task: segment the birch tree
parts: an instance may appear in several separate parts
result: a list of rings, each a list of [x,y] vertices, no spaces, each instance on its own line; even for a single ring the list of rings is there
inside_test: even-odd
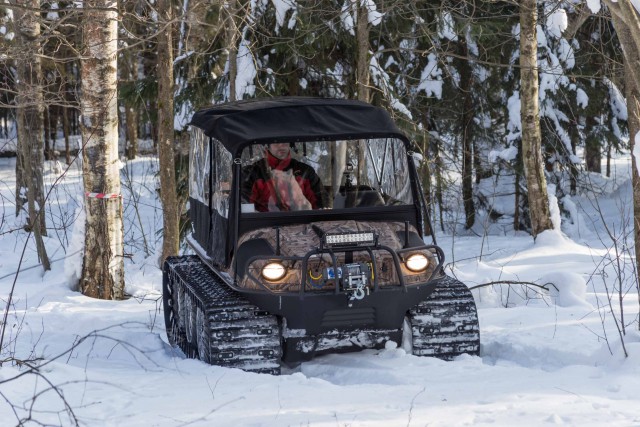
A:
[[[21,178],[17,183],[16,203],[19,207],[25,192],[28,209],[28,228],[33,232],[39,259],[45,270],[50,270],[50,264],[42,236],[47,236],[44,208],[44,192],[43,169],[44,160],[43,143],[45,137],[43,120],[44,100],[42,89],[42,75],[40,55],[40,24],[37,12],[39,5],[39,0],[30,0],[25,2],[12,2],[17,6],[14,10],[16,31],[19,37],[20,53],[16,59],[17,77],[17,98],[18,108],[17,115],[18,143],[16,171]]]
[[[82,118],[83,170],[86,220],[85,227],[85,251],[80,285],[82,293],[88,296],[104,299],[122,299],[124,294],[123,232],[121,187],[119,174],[117,99],[117,0],[89,0],[84,2],[84,14],[82,22],[84,41],[81,62],[82,84],[81,109]]]
[[[541,147],[540,115],[539,110],[539,90],[537,60],[537,36],[536,32],[537,20],[537,7],[536,0],[525,0],[520,3],[520,56],[521,78],[521,112],[522,134],[522,151],[524,168],[527,186],[531,220],[531,228],[534,239],[542,232],[553,228],[550,217],[550,213]]]

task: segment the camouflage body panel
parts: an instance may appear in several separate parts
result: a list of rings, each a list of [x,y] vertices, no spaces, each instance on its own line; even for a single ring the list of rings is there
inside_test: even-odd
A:
[[[379,245],[386,246],[395,251],[402,249],[404,245],[404,239],[399,237],[404,235],[405,224],[401,222],[360,222],[352,221],[326,221],[313,223],[325,233],[374,232],[378,237]],[[295,292],[300,290],[302,261],[283,261],[288,270],[285,277],[276,283],[265,281],[261,275],[261,270],[267,261],[262,259],[252,262],[247,271],[263,285],[251,279],[249,273],[238,280],[238,286],[249,289],[263,289],[267,287],[273,291]],[[280,252],[282,257],[302,257],[309,252],[320,247],[321,240],[310,224],[285,226],[280,228]],[[333,266],[331,256],[327,253],[310,256],[308,263],[306,291],[335,289],[335,282],[322,280],[323,269]],[[378,249],[373,251],[376,261],[376,271],[372,271],[372,277],[369,278],[367,287],[373,288],[373,275],[377,276],[379,286],[399,286],[400,282],[391,254],[386,250]],[[400,260],[401,271],[405,284],[410,285],[424,283],[430,279],[438,263],[437,257],[429,249],[421,251],[429,260],[429,266],[425,271],[418,273],[410,272]],[[263,228],[246,233],[239,238],[238,246],[247,241],[255,239],[265,239],[275,250],[276,246],[276,231],[272,228]],[[369,254],[366,250],[353,252],[353,263],[363,262],[373,266]],[[345,252],[334,249],[338,266],[345,264]],[[414,226],[409,226],[409,231],[416,233]],[[232,277],[235,272],[231,270]]]

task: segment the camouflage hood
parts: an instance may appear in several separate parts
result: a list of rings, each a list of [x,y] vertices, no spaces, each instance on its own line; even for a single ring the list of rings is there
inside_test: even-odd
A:
[[[285,226],[280,228],[280,255],[284,257],[301,257],[311,251],[320,247],[321,239],[314,226],[324,233],[339,233],[372,232],[378,235],[378,244],[394,251],[401,250],[404,246],[405,223],[399,222],[359,222],[351,221],[327,221],[308,224]],[[417,274],[405,275],[406,269],[402,268],[401,272],[396,271],[391,254],[387,251],[375,251],[378,269],[375,273],[381,286],[398,285],[398,273],[403,274],[405,283],[410,284],[424,283],[433,273],[437,263],[433,262],[427,270]],[[312,283],[321,273],[323,268],[332,266],[331,259],[327,253],[308,265],[309,287],[317,289],[327,289],[333,287],[335,283],[325,283],[321,285]],[[271,290],[285,290],[294,291],[299,289],[301,278],[299,264],[296,268],[291,268],[282,282],[269,284]],[[274,228],[263,228],[246,233],[239,240],[239,245],[249,240],[260,239],[266,240],[272,248],[276,248],[276,232]],[[246,275],[238,281],[239,286],[247,288],[259,289],[258,283]],[[266,261],[253,261],[249,268],[257,278],[260,270]],[[363,251],[355,255],[351,262],[370,262],[370,257]],[[339,265],[345,262],[345,254],[338,251],[335,256]],[[434,255],[429,251],[424,251],[426,256],[433,259]],[[414,226],[409,226],[409,232],[416,233]]]
[[[325,233],[374,232],[378,237],[379,244],[389,247],[394,250],[400,250],[404,245],[403,237],[405,226],[403,222],[362,222],[351,220],[347,221],[329,221],[317,222],[313,224]],[[320,238],[310,224],[285,226],[280,228],[280,251],[283,256],[301,256],[313,249],[320,247]],[[276,231],[271,227],[252,231],[243,235],[239,240],[239,245],[248,240],[264,238],[274,249],[276,245]],[[416,229],[410,225],[408,231],[416,233]]]

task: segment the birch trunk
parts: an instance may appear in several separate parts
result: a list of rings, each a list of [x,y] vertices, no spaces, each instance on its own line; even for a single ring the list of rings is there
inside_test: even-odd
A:
[[[85,229],[85,251],[80,285],[83,294],[100,299],[122,299],[124,294],[123,236],[122,205],[118,151],[117,78],[117,0],[90,0],[84,2],[85,10],[82,24],[84,41],[81,63],[82,82],[81,117],[84,189],[86,193],[98,193],[119,195],[113,198],[85,197],[86,224]]]
[[[550,212],[541,147],[541,139],[538,90],[537,45],[536,27],[537,23],[537,0],[525,0],[520,3],[520,24],[521,28],[520,37],[521,97],[522,149],[524,170],[527,183],[528,197],[530,211],[532,234],[534,239],[542,232],[553,228],[550,217]]]
[[[176,192],[174,152],[174,125],[173,80],[172,25],[168,24],[158,35],[158,150],[160,171],[161,201],[163,208],[163,241],[162,262],[167,256],[177,255],[179,250],[179,209]],[[158,9],[162,22],[169,24],[172,18],[171,0],[158,0]]]
[[[42,75],[40,55],[40,25],[36,11],[40,8],[38,0],[30,0],[22,4],[25,8],[14,8],[15,20],[21,48],[21,54],[17,59],[17,100],[18,108],[17,115],[18,157],[16,167],[20,169],[20,181],[16,198],[18,203],[27,201],[29,221],[28,226],[29,230],[33,232],[39,259],[45,270],[50,270],[50,264],[42,236],[46,236],[46,226],[44,208],[44,186],[43,175],[44,157],[43,144],[45,136],[44,127],[44,99],[42,89]],[[22,198],[26,192],[26,199]]]

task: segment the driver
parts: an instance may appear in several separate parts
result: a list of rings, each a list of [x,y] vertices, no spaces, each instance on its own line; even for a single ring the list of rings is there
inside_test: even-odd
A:
[[[242,170],[244,179],[242,190],[243,196],[254,204],[256,210],[262,212],[304,210],[326,208],[328,197],[320,180],[312,167],[291,157],[290,143],[274,143],[265,147],[265,157]]]

